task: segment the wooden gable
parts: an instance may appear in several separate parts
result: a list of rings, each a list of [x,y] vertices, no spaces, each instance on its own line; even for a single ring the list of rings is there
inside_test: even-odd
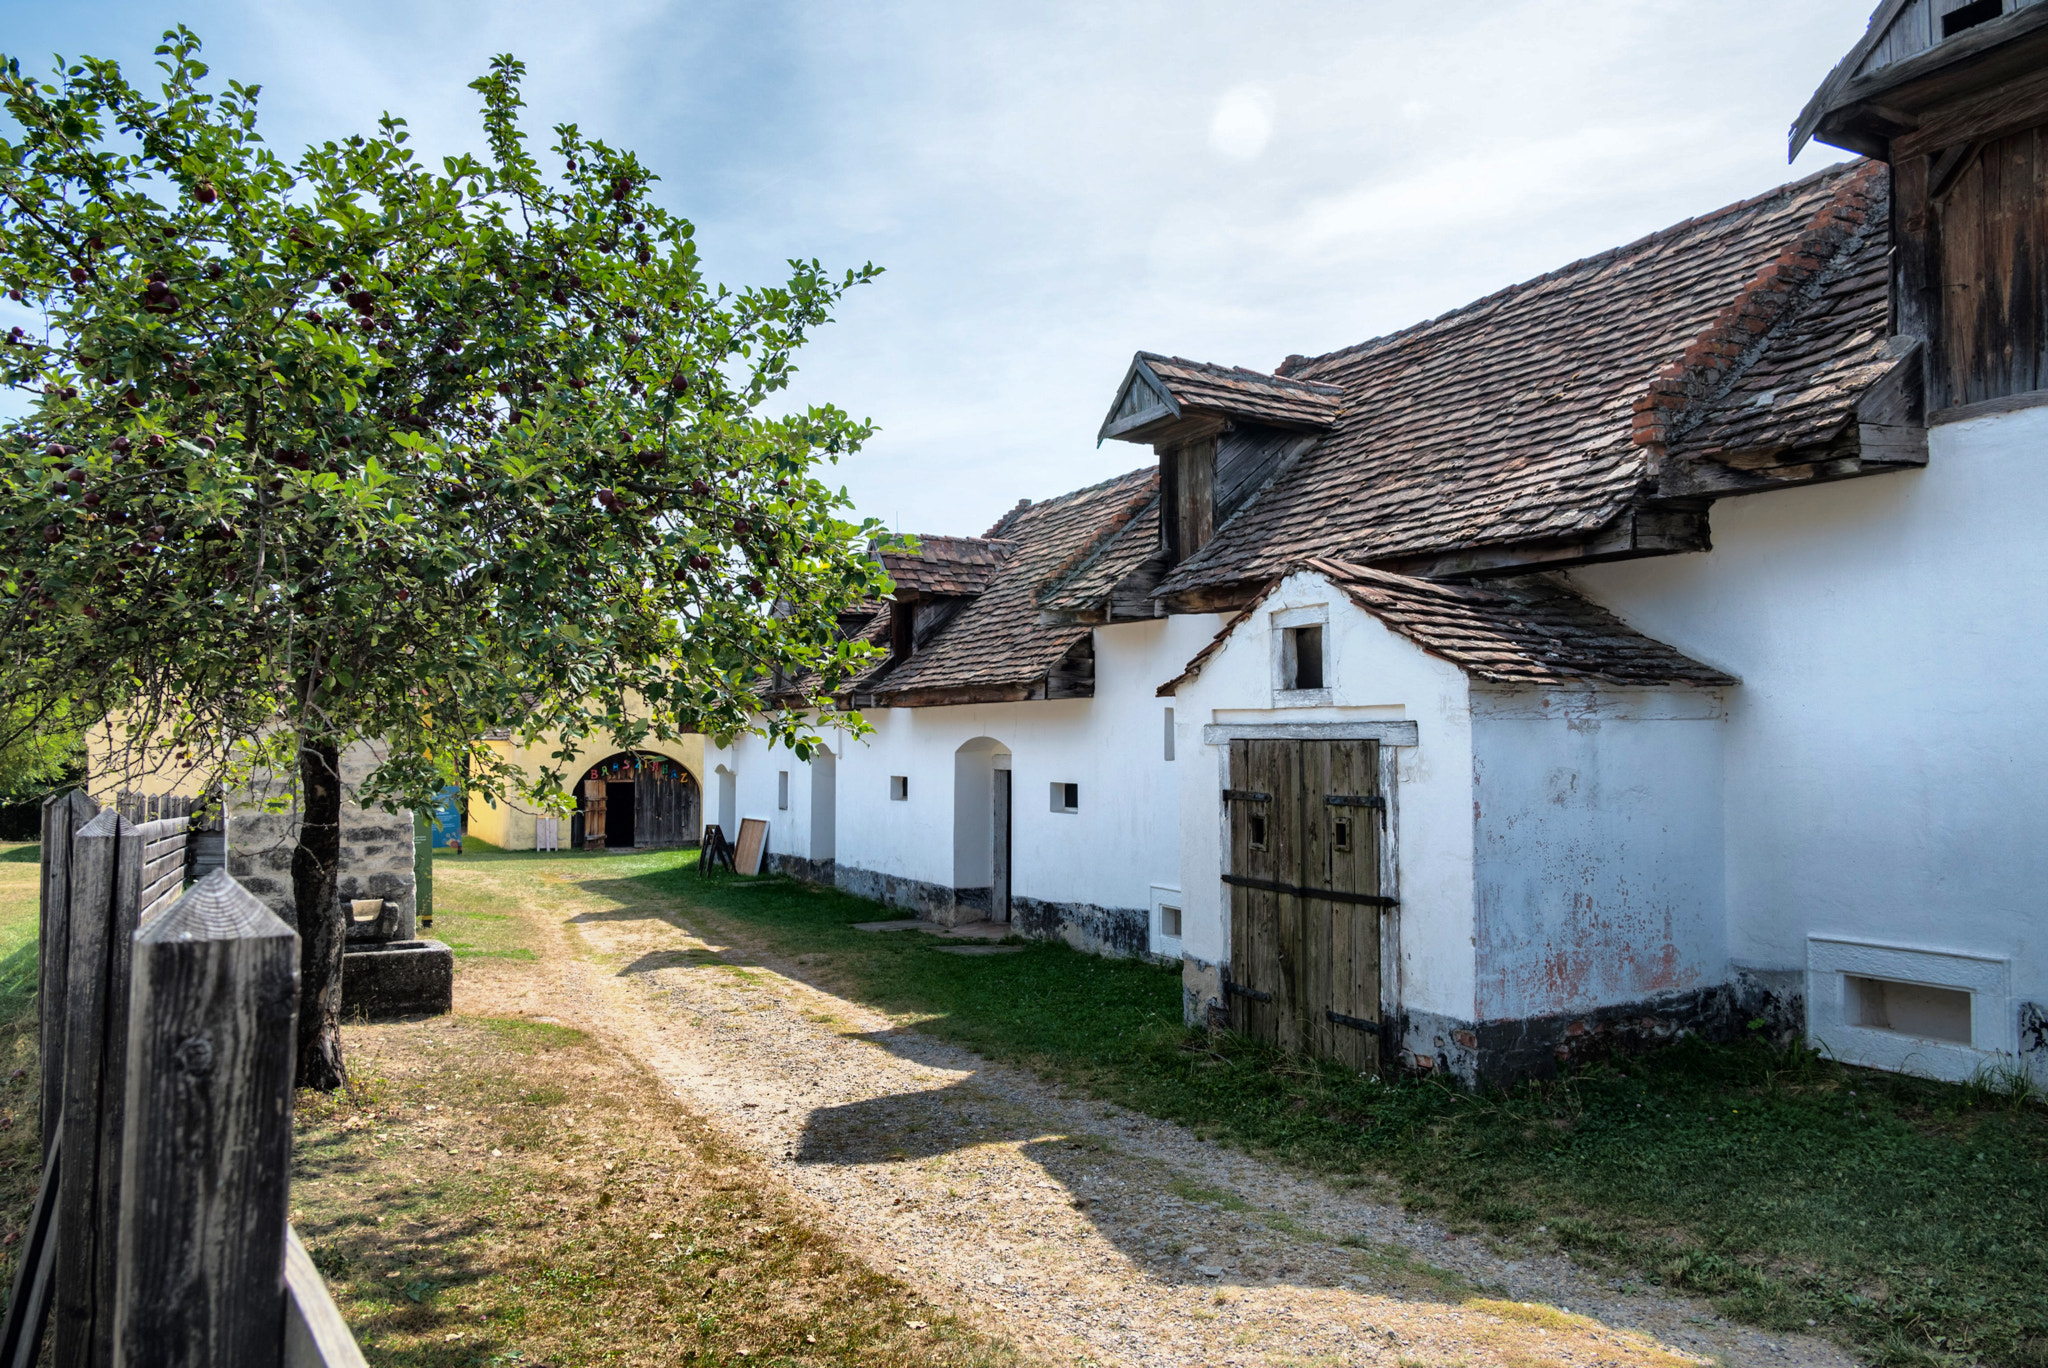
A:
[[[1098,441],[1114,438],[1132,440],[1143,431],[1181,418],[1181,410],[1160,378],[1152,372],[1143,356],[1134,359],[1108,415],[1099,431]]]
[[[1895,199],[1894,324],[1899,335],[1925,340],[1925,402],[1934,419],[1987,405],[2048,401],[2048,0],[1886,0],[1865,36],[1821,86],[1794,128],[1793,151],[1809,136],[1879,157],[1893,166]]]

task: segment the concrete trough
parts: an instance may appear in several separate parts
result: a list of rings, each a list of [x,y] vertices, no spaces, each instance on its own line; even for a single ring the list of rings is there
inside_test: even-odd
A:
[[[345,1019],[382,1020],[409,1016],[446,1014],[452,1010],[453,955],[449,945],[433,940],[409,940],[357,945],[347,950],[343,958],[342,1008]]]

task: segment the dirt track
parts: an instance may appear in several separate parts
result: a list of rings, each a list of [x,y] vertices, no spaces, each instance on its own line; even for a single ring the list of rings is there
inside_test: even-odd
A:
[[[650,895],[632,905],[575,883],[603,875],[565,862],[535,915],[558,950],[515,999],[458,1008],[547,1015],[598,1033],[645,1062],[686,1105],[721,1122],[820,1210],[820,1218],[859,1252],[1051,1362],[1130,1365],[1269,1364],[1846,1365],[1856,1361],[1829,1344],[1732,1327],[1701,1304],[1619,1288],[1554,1255],[1515,1256],[1406,1217],[1395,1207],[1308,1180],[1194,1138],[1181,1128],[1066,1095],[803,982],[804,969],[693,935],[687,909]]]

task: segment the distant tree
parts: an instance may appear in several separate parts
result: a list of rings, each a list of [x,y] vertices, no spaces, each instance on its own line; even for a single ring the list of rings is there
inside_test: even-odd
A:
[[[558,126],[559,180],[543,174],[519,127],[521,64],[502,56],[478,82],[489,158],[449,157],[434,171],[413,160],[403,120],[385,115],[376,134],[313,146],[289,165],[257,137],[257,88],[204,89],[198,39],[180,27],[159,46],[160,98],[143,96],[110,60],[83,59],[38,82],[7,57],[0,80],[14,135],[0,144],[0,281],[25,323],[6,332],[0,374],[29,395],[28,413],[0,430],[0,720],[61,694],[85,716],[120,718],[130,743],[232,774],[267,765],[296,776],[300,837],[291,868],[304,952],[300,1083],[330,1089],[345,1079],[338,1031],[343,919],[337,896],[341,748],[362,737],[390,744],[362,800],[416,809],[458,773],[479,790],[523,783],[479,738],[492,729],[562,737],[561,761],[593,734],[627,747],[650,736],[760,729],[808,754],[815,723],[803,707],[756,719],[747,681],[765,671],[815,682],[815,711],[859,664],[863,649],[838,639],[836,610],[877,590],[863,538],[813,467],[856,449],[872,430],[833,406],[772,418],[761,408],[792,376],[792,356],[848,289],[878,274],[792,260],[784,284],[733,291],[706,283],[689,224],[652,201],[653,174],[634,156]],[[527,790],[560,801],[560,765]]]
[[[29,707],[17,704],[0,722],[0,804],[36,800],[55,788],[84,777],[84,747],[79,729],[73,724],[67,699],[57,698],[39,715]]]

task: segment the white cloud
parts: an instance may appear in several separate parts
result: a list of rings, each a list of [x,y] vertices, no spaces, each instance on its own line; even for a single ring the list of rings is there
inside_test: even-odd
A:
[[[192,0],[183,8],[219,74],[265,83],[265,134],[281,150],[368,126],[385,107],[409,117],[425,156],[476,148],[475,94],[464,88],[499,50],[523,56],[536,141],[557,121],[636,150],[660,174],[667,203],[696,220],[711,276],[737,284],[773,280],[789,256],[888,268],[803,355],[793,402],[833,401],[884,429],[842,472],[864,510],[922,531],[980,531],[1021,495],[1043,498],[1149,461],[1145,448],[1094,445],[1094,432],[1132,350],[1146,347],[1253,366],[1362,341],[1840,158],[1823,147],[1784,167],[1785,125],[1862,29],[1872,0],[1721,0],[1710,25],[1684,0],[1507,1],[1449,9],[1344,0],[1271,0],[1250,24],[1237,0],[1047,0],[1035,6],[962,6],[934,0],[625,0],[601,6],[522,0]],[[26,5],[10,7],[8,51],[114,54],[144,73],[159,24],[135,0]]]
[[[1241,86],[1226,93],[1219,102],[1210,124],[1210,144],[1218,153],[1233,160],[1248,161],[1257,158],[1265,149],[1273,133],[1273,102],[1271,94],[1259,86]]]

